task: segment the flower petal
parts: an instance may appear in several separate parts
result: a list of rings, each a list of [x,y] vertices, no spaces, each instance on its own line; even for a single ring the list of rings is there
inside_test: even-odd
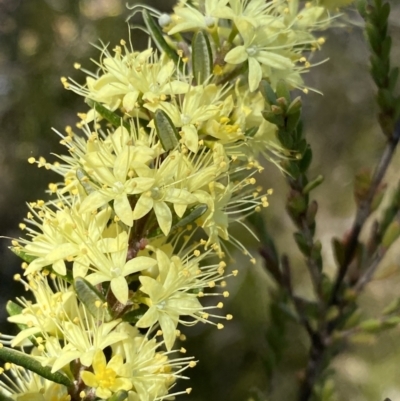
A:
[[[120,277],[113,278],[111,281],[110,286],[111,284],[111,289],[114,295],[119,302],[124,305],[126,304],[128,300],[128,296],[129,292],[128,285],[126,279],[122,276],[118,276]]]

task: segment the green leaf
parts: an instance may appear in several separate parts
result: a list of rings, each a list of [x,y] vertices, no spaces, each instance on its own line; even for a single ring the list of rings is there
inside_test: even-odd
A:
[[[177,130],[170,118],[163,110],[157,109],[155,113],[154,120],[155,125],[157,134],[163,147],[165,151],[168,151],[176,148],[179,144],[179,135]]]
[[[400,70],[397,66],[390,71],[389,80],[388,90],[392,92],[395,89],[399,75],[399,72]]]
[[[147,10],[143,10],[142,14],[147,29],[151,37],[157,46],[161,53],[165,53],[171,60],[173,60],[176,65],[182,69],[184,68],[182,63],[176,51],[169,46],[164,37],[163,33],[161,29],[157,23]]]
[[[309,192],[317,187],[323,182],[324,178],[322,175],[318,175],[315,179],[309,182],[305,186],[302,191],[303,194],[308,194]]]
[[[10,300],[10,301],[7,302],[6,307],[7,312],[9,316],[14,316],[22,313],[23,307],[16,303]]]
[[[341,242],[338,238],[334,237],[332,240],[333,253],[335,258],[338,265],[339,266],[341,266],[343,264],[345,255],[345,247],[342,241]]]
[[[181,219],[173,226],[171,230],[174,229],[181,227],[185,227],[193,222],[203,215],[208,209],[208,206],[205,204],[200,204],[191,209],[188,214],[184,215],[182,219]]]
[[[388,226],[384,234],[381,242],[383,247],[387,249],[395,242],[400,235],[400,223],[396,220],[395,220]]]
[[[122,401],[127,399],[128,397],[128,392],[124,390],[120,390],[111,396],[107,401]]]
[[[138,309],[130,310],[130,311],[123,314],[122,319],[124,321],[132,324],[136,324],[140,319],[146,312],[148,310],[147,306],[142,304]]]
[[[10,348],[2,347],[0,350],[0,359],[6,362],[10,362],[23,367],[37,374],[46,379],[59,384],[69,387],[73,385],[72,381],[61,372],[57,372],[51,373],[51,367],[44,366],[38,361],[32,357],[21,352]]]
[[[271,123],[276,125],[280,127],[283,127],[284,125],[284,116],[283,118],[282,114],[275,114],[271,111],[267,110],[265,110],[261,112],[265,120],[269,121]]]
[[[284,80],[279,80],[276,87],[276,94],[278,98],[284,98],[287,102],[287,104],[291,104],[291,97],[290,92],[288,86]]]
[[[284,128],[278,130],[277,135],[278,139],[283,147],[289,150],[293,150],[293,145],[294,145],[292,136],[291,136],[289,132],[288,133]]]
[[[296,129],[301,117],[301,110],[296,111],[298,112],[294,112],[287,116],[286,123],[286,130],[291,133],[296,130]]]
[[[276,104],[277,98],[276,94],[275,93],[270,85],[267,81],[263,80],[260,83],[260,91],[263,96],[267,102],[267,103],[271,105]]]
[[[295,114],[296,113],[300,111],[301,111],[302,105],[302,100],[300,96],[299,96],[295,98],[290,104],[287,111],[287,115]]]
[[[387,2],[386,2],[380,7],[379,14],[379,21],[381,26],[387,24],[389,17],[391,8],[389,3]]]
[[[305,256],[309,257],[311,253],[311,249],[306,240],[301,232],[295,232],[293,235],[296,243],[299,249]]]
[[[209,40],[206,34],[202,31],[198,31],[198,32],[194,34],[192,41],[192,64],[194,77],[198,85],[199,84],[203,84],[208,78],[211,75],[213,66],[213,59],[211,47]]]
[[[302,158],[298,163],[299,170],[304,173],[305,172],[307,171],[311,163],[312,159],[312,151],[310,147],[308,147],[304,153],[303,157]]]
[[[90,313],[95,317],[99,317],[99,307],[95,304],[100,302],[101,306],[106,303],[106,299],[95,287],[82,277],[77,277],[74,281],[74,287],[76,291],[78,298],[85,306]],[[109,321],[113,319],[113,317],[108,308],[104,308],[104,315],[105,321]]]
[[[76,175],[80,183],[84,189],[87,195],[88,195],[94,191],[94,189],[89,183],[90,179],[85,170],[79,168],[76,172]]]
[[[24,261],[29,264],[30,263],[34,260],[38,258],[37,257],[30,255],[29,255],[17,247],[9,247],[10,250]]]
[[[247,137],[254,137],[254,135],[258,132],[259,128],[260,127],[252,127],[246,130],[244,135]]]
[[[267,225],[263,217],[260,213],[253,213],[246,217],[247,221],[255,227],[256,233],[259,238],[262,245],[264,245],[265,249],[268,250],[268,254],[269,258],[274,265],[275,266],[279,266],[279,258],[277,250],[274,242],[272,238],[269,234],[267,229]]]
[[[90,107],[94,109],[105,119],[116,128],[120,127],[121,125],[125,128],[130,132],[130,125],[126,122],[124,122],[121,116],[119,116],[99,103],[92,100],[93,99],[86,98],[85,101],[89,106]]]

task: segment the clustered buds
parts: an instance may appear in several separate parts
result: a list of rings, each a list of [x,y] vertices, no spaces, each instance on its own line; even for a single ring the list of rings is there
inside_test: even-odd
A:
[[[300,75],[312,65],[306,57],[324,43],[323,38],[316,38],[310,31],[328,27],[331,18],[328,10],[311,2],[302,7],[294,0],[263,1],[210,0],[202,3],[179,1],[170,16],[142,6],[133,6],[133,13],[141,12],[148,32],[157,47],[138,51],[124,40],[112,50],[102,45],[98,71],[94,73],[74,64],[87,75],[84,86],[62,77],[64,87],[84,97],[90,110],[79,114],[80,119],[75,128],[67,127],[64,133],[57,132],[68,152],[53,163],[31,157],[28,161],[60,174],[60,181],[49,184],[49,199],[28,203],[29,211],[20,227],[27,235],[13,241],[12,250],[23,259],[23,276],[15,276],[32,294],[34,302],[21,297],[7,305],[11,320],[21,330],[17,336],[2,335],[1,358],[11,361],[0,385],[4,394],[14,400],[37,399],[52,401],[114,399],[136,401],[159,400],[179,394],[170,391],[177,379],[184,378],[186,369],[196,364],[191,357],[176,356],[177,338],[183,338],[178,328],[206,322],[223,329],[222,321],[231,319],[232,315],[221,316],[222,300],[230,294],[225,290],[227,276],[236,276],[237,271],[226,272],[225,258],[231,245],[248,255],[247,249],[230,233],[231,223],[239,223],[251,232],[243,219],[269,205],[267,197],[272,192],[257,185],[256,175],[263,170],[257,159],[260,153],[273,161],[277,156],[287,158],[284,132],[276,122],[287,114],[287,122],[295,127],[299,119],[300,102],[296,99],[286,105],[284,95],[266,112],[264,95],[259,89],[260,80],[267,80],[273,88],[299,88],[308,92]],[[303,154],[308,149],[295,149]]]

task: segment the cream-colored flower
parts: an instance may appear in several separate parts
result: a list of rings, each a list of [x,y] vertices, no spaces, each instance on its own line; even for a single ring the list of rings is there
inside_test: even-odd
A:
[[[131,259],[127,261],[128,245],[128,238],[127,234],[123,232],[115,239],[120,245],[118,251],[105,254],[100,250],[92,249],[90,253],[91,264],[90,269],[94,272],[89,274],[86,278],[91,284],[96,285],[105,282],[110,282],[110,288],[117,300],[122,304],[126,304],[129,296],[129,289],[126,277],[133,274],[152,267],[157,263],[154,259],[142,256]]]
[[[149,296],[147,303],[149,308],[141,319],[137,322],[137,327],[151,327],[158,322],[161,327],[167,349],[170,350],[175,342],[176,332],[176,328],[179,321],[179,316],[194,315],[203,309],[196,295],[187,291],[195,280],[198,273],[198,267],[196,263],[183,263],[179,257],[174,256],[170,259],[164,252],[158,249],[156,253],[159,272],[157,279],[141,276],[140,279],[141,285],[140,290]]]
[[[242,21],[245,20],[252,24],[256,27],[262,25],[266,25],[278,17],[274,13],[277,3],[282,2],[285,0],[280,0],[272,2],[267,2],[263,0],[253,0],[249,1],[235,0],[229,0],[228,4],[224,7],[219,8],[215,13],[218,17],[232,20],[236,25]]]
[[[204,13],[200,12],[200,11],[186,2],[183,2],[174,8],[174,14],[172,17],[172,22],[171,27],[167,27],[169,35],[173,35],[176,33],[184,31],[192,31],[200,29],[209,30],[215,28],[218,23],[217,15],[219,10],[227,4],[228,0],[205,0],[204,5]]]
[[[59,327],[59,323],[66,320],[72,320],[79,316],[76,292],[61,279],[55,279],[53,284],[58,290],[53,290],[50,285],[47,276],[46,277],[37,272],[34,276],[30,276],[28,282],[24,283],[26,288],[30,290],[35,298],[36,302],[29,301],[22,297],[17,299],[23,308],[21,313],[8,317],[8,321],[20,325],[25,326],[14,338],[11,343],[12,346],[19,346],[32,336],[37,336],[41,337],[44,332],[46,335],[62,337],[62,332]]]
[[[52,382],[32,372],[14,364],[10,364],[9,368],[3,374],[8,377],[0,381],[0,386],[2,394],[15,401],[70,401],[71,397],[68,393],[67,387],[57,383]]]
[[[130,147],[125,147],[123,151],[117,156],[114,163],[112,172],[107,168],[100,168],[96,169],[96,175],[101,175],[102,181],[102,188],[91,192],[82,202],[80,209],[81,213],[90,212],[95,210],[103,206],[113,200],[113,207],[116,214],[126,225],[133,226],[132,208],[129,201],[129,196],[139,194],[149,190],[154,185],[154,179],[150,177],[139,177],[129,178],[129,171],[132,171],[132,165],[134,162],[134,153]]]
[[[150,104],[143,105],[153,112],[158,108],[164,110],[171,119],[176,128],[180,128],[180,134],[182,137],[182,141],[191,152],[196,153],[198,149],[199,136],[198,131],[203,123],[217,114],[221,100],[221,92],[216,85],[211,84],[209,85],[192,87],[189,91],[186,92],[182,103],[160,102],[156,107]]]
[[[186,378],[183,373],[187,368],[195,366],[192,357],[175,358],[171,358],[171,352],[167,353],[158,349],[162,343],[158,342],[156,338],[150,339],[140,334],[137,328],[132,326],[127,323],[121,323],[116,330],[127,335],[126,339],[112,345],[113,355],[121,355],[126,362],[125,368],[121,371],[121,375],[130,379],[133,386],[129,393],[129,400],[140,401],[148,401],[162,398],[167,395],[171,396],[179,394],[168,394],[169,389],[174,385],[177,379],[182,378]]]
[[[133,219],[137,220],[148,214],[153,209],[160,228],[165,235],[168,235],[172,224],[172,213],[170,208],[166,202],[181,205],[188,205],[197,202],[197,198],[188,191],[174,186],[176,173],[180,157],[178,150],[169,154],[166,159],[162,162],[160,166],[153,169],[143,166],[135,170],[139,177],[148,178],[153,179],[153,186],[146,192],[142,193],[135,205],[133,212]]]
[[[237,23],[238,30],[243,40],[243,45],[235,46],[225,57],[225,61],[230,64],[240,64],[246,61],[248,62],[248,79],[250,92],[256,90],[263,76],[262,64],[278,70],[292,68],[294,65],[290,54],[285,54],[284,49],[288,47],[284,45],[277,49],[276,37],[284,35],[286,28],[284,24],[277,21],[271,26],[263,26],[257,27],[245,20],[242,20]]]
[[[60,202],[64,202],[64,206],[56,205],[52,207],[45,205],[41,206],[37,212],[38,206],[31,205],[31,210],[28,214],[26,230],[33,239],[29,240],[21,238],[18,243],[25,245],[21,250],[28,255],[34,258],[25,271],[25,275],[41,270],[47,266],[51,266],[57,274],[63,275],[67,274],[66,261],[73,262],[73,268],[75,276],[79,271],[81,277],[86,274],[88,263],[88,248],[93,246],[105,249],[103,233],[110,219],[111,209],[105,208],[97,214],[87,213],[82,213],[76,203],[69,205],[66,198],[60,197]],[[103,251],[113,252],[111,248]]]

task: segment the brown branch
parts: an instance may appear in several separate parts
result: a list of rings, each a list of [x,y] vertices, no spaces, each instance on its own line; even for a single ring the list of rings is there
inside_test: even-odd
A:
[[[360,233],[371,211],[371,205],[377,190],[383,178],[392,159],[400,138],[400,119],[396,125],[393,134],[389,139],[376,169],[366,198],[360,202],[347,244],[343,261],[340,265],[339,270],[331,296],[330,305],[338,305],[338,295],[350,264],[354,257],[357,247]]]

